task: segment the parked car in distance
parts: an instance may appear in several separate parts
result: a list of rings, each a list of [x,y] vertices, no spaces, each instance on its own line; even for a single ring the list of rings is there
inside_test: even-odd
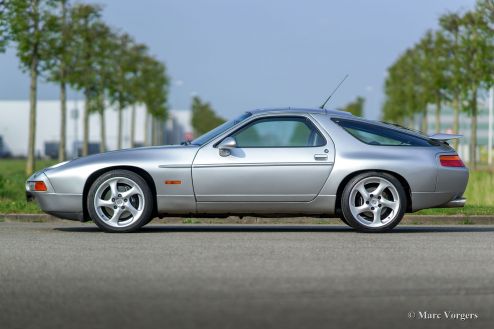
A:
[[[218,216],[241,215],[268,216],[338,216],[351,227],[363,232],[385,232],[395,227],[406,213],[434,207],[462,207],[465,203],[463,196],[468,180],[469,172],[455,151],[445,140],[460,136],[443,134],[431,137],[389,124],[366,120],[341,111],[318,109],[261,109],[247,112],[184,145],[148,147],[115,151],[79,158],[50,167],[33,174],[25,184],[28,197],[37,201],[43,211],[62,218],[85,221],[91,219],[103,230],[109,232],[131,232],[137,230],[157,216]]]

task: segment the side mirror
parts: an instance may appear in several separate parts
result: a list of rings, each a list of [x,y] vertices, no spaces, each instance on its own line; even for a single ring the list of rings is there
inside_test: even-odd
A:
[[[226,138],[218,144],[219,152],[220,156],[221,156],[225,157],[230,155],[231,154],[231,150],[237,147],[237,145],[236,140],[232,137],[228,137]]]

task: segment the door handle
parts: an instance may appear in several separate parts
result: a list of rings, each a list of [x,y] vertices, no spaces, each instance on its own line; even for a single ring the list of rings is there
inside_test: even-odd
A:
[[[326,160],[328,159],[328,155],[326,154],[315,154],[314,157],[315,160]]]

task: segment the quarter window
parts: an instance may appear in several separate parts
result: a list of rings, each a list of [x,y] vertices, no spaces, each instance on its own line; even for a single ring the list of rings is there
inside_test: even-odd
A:
[[[320,133],[308,119],[301,117],[279,117],[275,118],[258,119],[231,135],[235,138],[238,147],[246,148],[261,147],[269,148],[282,147],[312,147],[325,145],[325,140]]]
[[[338,119],[333,119],[333,121],[345,129],[346,131],[359,140],[365,143],[373,145],[394,146],[430,146],[434,144],[430,139],[414,135],[395,129],[385,127],[380,125],[352,120]]]

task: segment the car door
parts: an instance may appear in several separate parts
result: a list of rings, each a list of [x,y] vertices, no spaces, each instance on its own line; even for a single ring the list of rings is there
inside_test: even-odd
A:
[[[309,202],[316,197],[330,174],[334,159],[334,146],[328,137],[308,115],[300,115],[253,117],[241,127],[227,133],[204,146],[198,151],[192,167],[194,190],[198,204],[202,202],[239,202],[254,203],[277,202]],[[237,146],[229,151],[229,155],[221,154],[218,144],[227,137],[233,137]]]

